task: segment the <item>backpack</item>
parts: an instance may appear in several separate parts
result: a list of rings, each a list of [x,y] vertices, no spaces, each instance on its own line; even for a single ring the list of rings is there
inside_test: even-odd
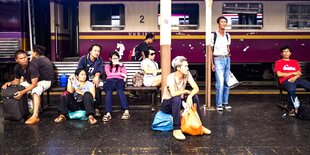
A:
[[[298,107],[297,115],[296,113],[297,118],[305,120],[310,120],[310,105],[306,104],[301,104],[299,108]]]
[[[143,84],[143,78],[144,74],[143,71],[139,71],[135,73],[132,78],[132,83],[134,87],[141,87]]]
[[[128,57],[129,62],[130,61],[134,61],[131,59],[135,58],[135,53],[136,47],[139,45],[135,45],[132,50],[130,50]]]

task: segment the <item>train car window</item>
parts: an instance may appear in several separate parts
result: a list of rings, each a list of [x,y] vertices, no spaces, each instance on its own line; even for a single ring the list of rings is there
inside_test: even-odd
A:
[[[287,7],[287,28],[290,29],[309,29],[310,27],[310,5],[304,5],[292,4],[288,4]]]
[[[172,4],[171,12],[172,20],[171,18],[172,24],[172,30],[197,30],[199,27],[199,5],[197,4]],[[160,29],[160,4],[158,7],[158,26]]]
[[[21,2],[17,1],[0,1],[0,32],[17,32],[21,31],[22,28],[21,23],[22,25],[22,20],[26,20],[22,18],[27,15],[23,15],[22,13]]]
[[[95,5],[91,5],[91,29],[94,30],[124,30],[125,26],[125,16],[124,5],[122,4],[93,4]]]
[[[262,29],[263,27],[263,4],[261,3],[224,3],[223,6],[223,14],[228,20],[228,24],[227,29]]]

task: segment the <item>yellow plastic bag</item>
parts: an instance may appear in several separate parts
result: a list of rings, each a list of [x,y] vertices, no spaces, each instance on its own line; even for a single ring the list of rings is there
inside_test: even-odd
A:
[[[202,129],[202,125],[201,121],[197,112],[197,104],[194,104],[193,107],[192,107],[187,110],[183,112],[181,120],[181,130],[184,134],[185,133],[195,136],[196,135],[202,135],[203,133]]]

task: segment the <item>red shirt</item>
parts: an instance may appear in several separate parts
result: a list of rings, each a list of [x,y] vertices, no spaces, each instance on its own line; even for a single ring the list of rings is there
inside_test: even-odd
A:
[[[299,67],[298,61],[290,59],[291,60],[285,60],[281,59],[281,60],[276,61],[275,66],[275,68],[274,72],[277,73],[275,72],[279,71],[283,73],[290,73],[294,72],[299,71],[301,72],[300,65]],[[281,84],[286,80],[294,76],[293,73],[292,75],[284,77],[279,77],[279,81]]]

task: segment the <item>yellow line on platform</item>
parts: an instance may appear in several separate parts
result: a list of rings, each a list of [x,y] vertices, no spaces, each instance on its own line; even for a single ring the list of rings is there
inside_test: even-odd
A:
[[[281,39],[279,40],[288,39],[300,39],[304,40],[306,39],[310,39],[310,35],[231,35],[231,38],[234,39]],[[138,39],[142,39],[146,36],[139,36],[121,35],[81,35],[80,34],[79,39],[83,40],[96,39],[100,39],[119,40],[127,40]],[[172,35],[171,38],[174,39],[194,39],[192,40],[201,39],[205,39],[205,35]],[[59,35],[58,40],[68,40],[68,37],[60,36]],[[51,36],[51,40],[55,40],[55,36]],[[157,34],[156,39],[160,39],[160,35],[159,37]]]

